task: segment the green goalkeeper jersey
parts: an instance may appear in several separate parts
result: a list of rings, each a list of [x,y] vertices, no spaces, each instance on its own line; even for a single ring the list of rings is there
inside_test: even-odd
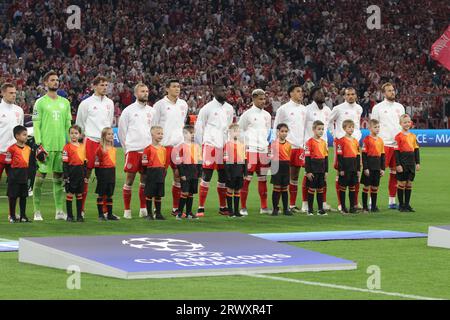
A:
[[[33,123],[34,137],[37,144],[42,144],[42,145],[46,151],[62,151],[68,139],[68,131],[71,125],[72,116],[71,113],[71,109],[69,100],[59,96],[55,99],[50,98],[47,94],[37,100],[35,103],[33,113]]]

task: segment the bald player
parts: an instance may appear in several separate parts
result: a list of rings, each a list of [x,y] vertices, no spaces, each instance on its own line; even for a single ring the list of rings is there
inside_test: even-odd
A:
[[[306,107],[306,112],[305,135],[305,142],[314,137],[313,125],[316,121],[320,121],[324,126],[324,133],[321,138],[328,144],[328,140],[327,133],[329,121],[331,114],[331,110],[325,103],[325,95],[322,88],[317,86],[312,88],[310,92],[311,99],[313,102]],[[303,199],[302,211],[307,212],[308,210],[308,203],[307,178],[305,174],[302,185],[302,201]],[[327,204],[327,182],[325,176],[325,184],[323,196],[323,210],[332,210],[331,206]]]
[[[222,83],[216,83],[213,88],[213,92],[214,98],[200,109],[197,121],[195,125],[195,138],[196,142],[202,145],[203,153],[203,157],[202,174],[199,191],[199,205],[196,216],[203,217],[205,213],[205,204],[209,189],[210,182],[215,169],[218,173],[217,191],[219,198],[219,214],[224,215],[229,215],[226,200],[226,175],[224,161],[223,149],[226,143],[228,134],[228,127],[232,124],[234,117],[234,108],[227,101],[227,89]]]
[[[152,126],[154,115],[154,110],[148,104],[149,89],[144,83],[139,83],[135,86],[134,93],[136,98],[135,102],[124,109],[119,120],[118,133],[119,139],[125,154],[125,160],[124,171],[126,174],[126,179],[123,188],[124,212],[124,219],[132,219],[131,208],[132,187],[137,173],[140,172],[140,186],[139,190],[140,208],[140,217],[145,218],[153,214],[147,212],[146,198],[144,193],[145,185],[145,176],[142,164],[142,157],[144,149],[152,143],[152,139],[150,130]]]

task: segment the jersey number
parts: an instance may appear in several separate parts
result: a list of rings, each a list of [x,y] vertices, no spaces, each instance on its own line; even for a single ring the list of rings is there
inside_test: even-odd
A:
[[[60,120],[60,112],[58,111],[53,111],[52,114],[54,120],[56,121]]]

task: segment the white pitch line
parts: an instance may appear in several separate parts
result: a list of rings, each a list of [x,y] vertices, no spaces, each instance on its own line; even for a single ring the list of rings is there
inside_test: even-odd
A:
[[[411,299],[422,300],[444,300],[446,299],[438,298],[425,297],[419,296],[399,293],[382,291],[380,290],[373,290],[347,286],[308,281],[294,279],[290,278],[278,277],[260,274],[245,274],[251,277],[261,278],[294,283],[298,283],[308,285],[317,286],[350,291],[355,291],[367,293],[378,294],[398,297]]]

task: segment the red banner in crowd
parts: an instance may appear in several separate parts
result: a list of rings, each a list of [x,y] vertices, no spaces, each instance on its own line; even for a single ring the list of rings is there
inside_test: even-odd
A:
[[[431,57],[435,60],[437,61],[449,70],[450,70],[450,24],[442,36],[432,45],[431,50]]]

